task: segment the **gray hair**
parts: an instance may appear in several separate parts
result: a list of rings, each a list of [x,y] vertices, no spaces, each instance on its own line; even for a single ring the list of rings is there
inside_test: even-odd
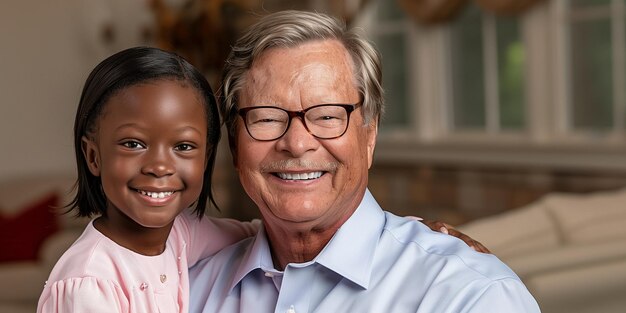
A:
[[[255,60],[265,51],[274,47],[293,47],[306,42],[317,40],[337,40],[341,42],[352,58],[355,83],[363,102],[362,114],[366,123],[373,121],[378,122],[383,112],[383,102],[382,75],[380,55],[373,45],[354,30],[349,30],[344,23],[333,17],[319,13],[288,10],[274,13],[265,16],[249,28],[247,32],[236,42],[226,62],[222,78],[222,87],[218,94],[219,108],[226,124],[232,149],[236,126],[239,94],[245,83],[245,77]]]

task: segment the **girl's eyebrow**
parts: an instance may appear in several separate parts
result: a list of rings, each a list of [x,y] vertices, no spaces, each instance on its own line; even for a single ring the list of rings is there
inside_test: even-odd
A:
[[[125,128],[134,128],[145,129],[136,123],[126,123],[121,125],[120,125],[113,130],[116,131],[123,130]]]
[[[200,135],[202,134],[201,130],[197,129],[196,127],[190,126],[183,126],[178,128],[172,131],[177,132],[181,132],[192,131],[197,133]]]

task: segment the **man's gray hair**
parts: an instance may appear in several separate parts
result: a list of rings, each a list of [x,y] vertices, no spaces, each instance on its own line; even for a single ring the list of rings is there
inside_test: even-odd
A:
[[[382,74],[380,56],[372,44],[354,30],[349,30],[344,23],[335,18],[325,14],[301,11],[288,10],[274,13],[265,16],[249,28],[247,32],[236,42],[226,62],[222,78],[222,86],[218,94],[219,108],[226,124],[232,149],[236,126],[239,94],[245,83],[245,77],[255,60],[265,51],[274,47],[293,47],[306,42],[318,40],[337,40],[342,43],[352,58],[355,83],[363,102],[363,117],[366,123],[377,121],[383,114],[383,103]]]

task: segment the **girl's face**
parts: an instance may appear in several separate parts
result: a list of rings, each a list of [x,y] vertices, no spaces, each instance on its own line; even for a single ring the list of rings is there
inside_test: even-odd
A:
[[[106,104],[96,126],[96,133],[92,139],[83,138],[84,151],[91,173],[100,177],[107,200],[107,216],[110,220],[119,219],[121,223],[130,219],[143,227],[156,228],[171,226],[175,217],[184,209],[190,206],[198,199],[203,183],[203,175],[206,164],[206,151],[207,125],[204,105],[196,89],[177,81],[161,80],[128,87],[115,94]]]

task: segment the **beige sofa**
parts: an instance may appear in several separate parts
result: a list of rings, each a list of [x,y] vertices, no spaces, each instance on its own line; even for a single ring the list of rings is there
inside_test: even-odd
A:
[[[0,313],[31,313],[36,311],[36,306],[39,296],[50,271],[60,256],[80,234],[88,221],[84,219],[77,219],[69,215],[60,215],[56,217],[57,230],[45,238],[39,249],[37,260],[11,261],[0,262]],[[74,176],[67,174],[51,174],[0,181],[0,212],[4,218],[9,219],[19,215],[22,209],[30,206],[32,202],[55,194],[58,206],[69,202],[71,198],[70,190],[74,182]],[[14,234],[15,238],[26,235],[31,225],[26,224]]]
[[[621,190],[600,192],[586,194],[551,194],[530,205],[506,213],[477,220],[457,228],[483,243],[518,274],[538,301],[543,313],[626,313],[626,189]]]

